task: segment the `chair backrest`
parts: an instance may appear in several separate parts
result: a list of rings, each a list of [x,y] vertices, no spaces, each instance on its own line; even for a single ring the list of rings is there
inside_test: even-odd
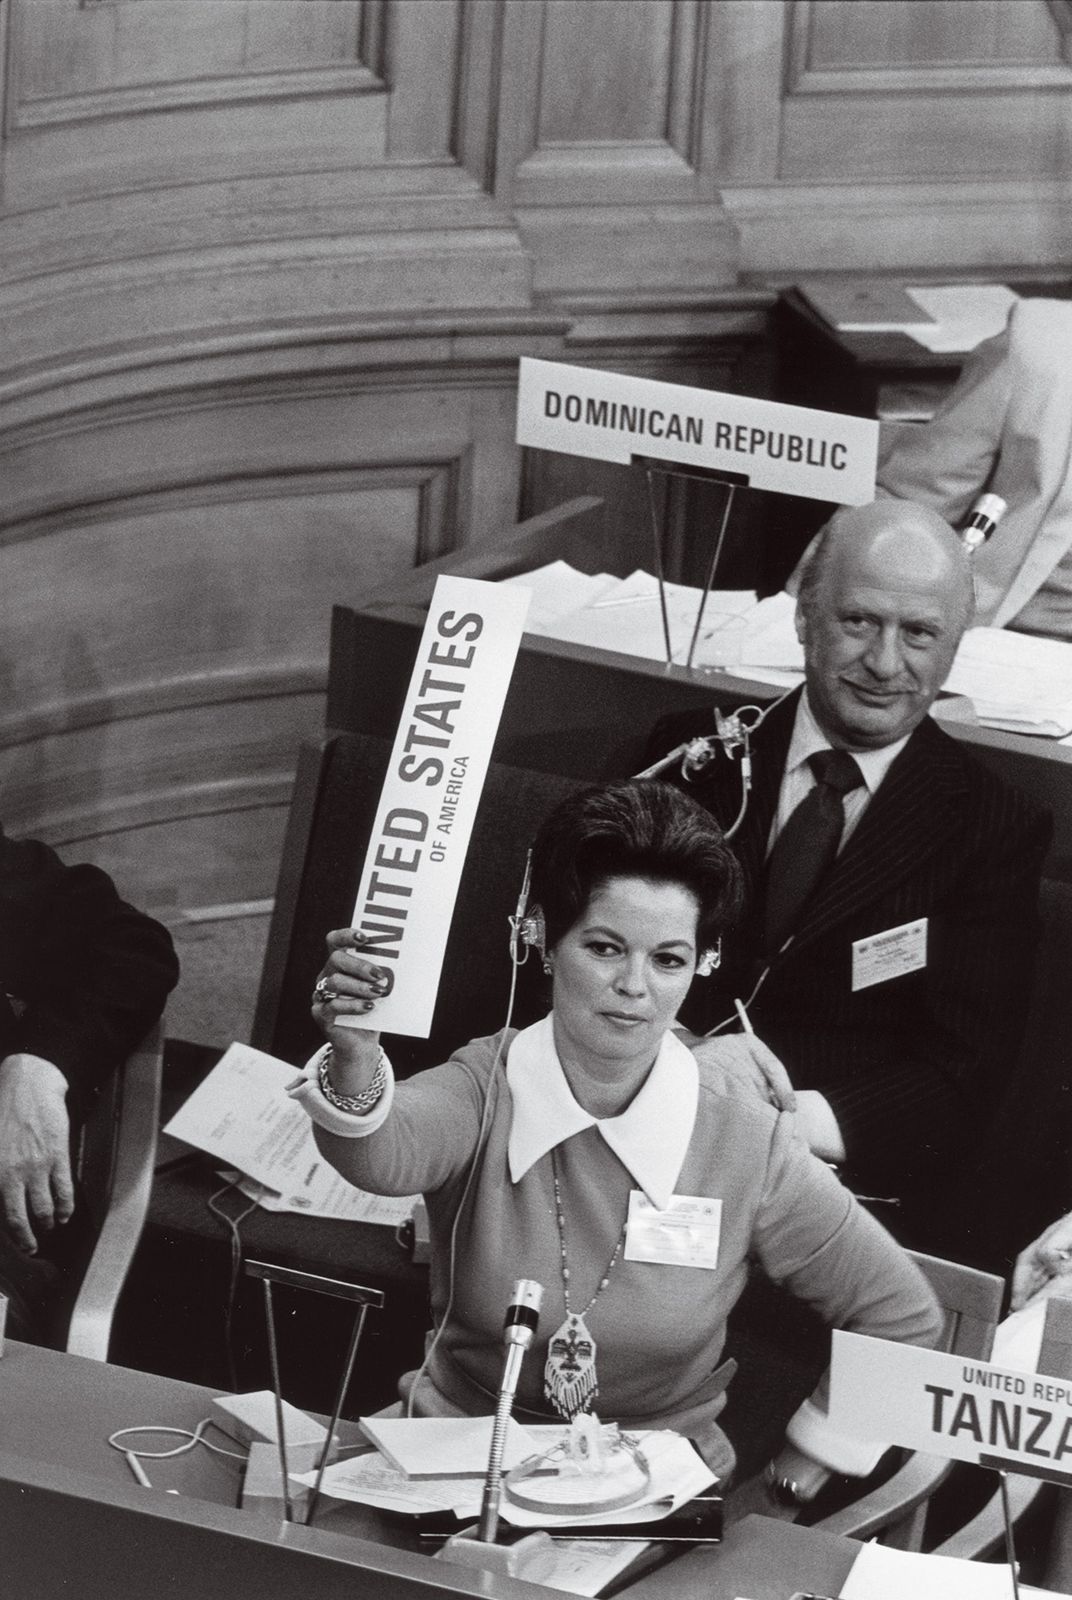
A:
[[[916,1252],[909,1252],[930,1283],[944,1315],[944,1330],[940,1348],[950,1353],[981,1360],[989,1357],[1000,1312],[1005,1282],[996,1275],[954,1262]]]
[[[857,1500],[814,1523],[825,1531],[857,1539],[868,1539],[882,1533],[884,1543],[911,1550],[921,1550],[929,1498],[950,1473],[949,1461],[913,1451],[891,1476],[876,1488],[866,1488]],[[940,1349],[980,1361],[989,1357],[1002,1301],[1004,1281],[995,1275],[935,1257],[913,1253],[913,1258],[928,1278],[945,1317]]]
[[[348,926],[391,747],[387,739],[342,733],[303,748],[285,842],[252,1040],[255,1046],[296,1064],[308,1057],[321,1040],[309,1011],[311,991],[325,956],[324,938],[332,928]],[[501,1027],[506,1017],[511,975],[507,920],[517,903],[528,846],[540,821],[562,799],[582,785],[575,779],[491,763],[464,867],[429,1040],[386,1039],[392,1061],[401,1076],[442,1060],[461,1043]],[[521,970],[513,1019],[521,1026],[534,1020],[547,1003],[538,962],[531,959]]]
[[[77,1159],[80,1204],[88,1212],[90,1251],[80,1278],[67,1325],[65,1347],[70,1353],[106,1361],[115,1311],[147,1216],[155,1161],[161,1089],[164,1027],[162,1019],[100,1089],[82,1130]]]

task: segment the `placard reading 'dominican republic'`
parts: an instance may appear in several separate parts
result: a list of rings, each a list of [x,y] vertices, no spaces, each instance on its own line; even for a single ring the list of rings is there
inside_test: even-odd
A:
[[[833,1425],[848,1434],[918,1450],[936,1456],[1029,1471],[1032,1475],[1072,1479],[1072,1381],[998,1367],[992,1363],[834,1329],[830,1382],[829,1418]]]
[[[437,580],[370,838],[351,926],[366,935],[362,950],[390,977],[391,989],[367,1017],[341,1019],[351,1024],[425,1039],[430,1031],[446,944],[471,833],[529,605],[530,592],[523,588],[449,576]]]
[[[874,420],[524,357],[520,362],[517,438],[519,444],[628,465],[634,455],[647,456],[745,476],[752,487],[854,505],[873,501],[879,426]]]

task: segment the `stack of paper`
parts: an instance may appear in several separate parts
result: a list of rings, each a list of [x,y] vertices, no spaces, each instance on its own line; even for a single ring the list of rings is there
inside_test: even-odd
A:
[[[388,1463],[410,1480],[484,1479],[489,1457],[493,1421],[492,1417],[452,1417],[414,1418],[369,1416],[360,1419],[360,1428]],[[503,1470],[508,1471],[533,1455],[536,1449],[531,1435],[512,1419],[508,1418],[503,1447]]]
[[[973,628],[964,635],[946,687],[949,692],[967,695],[972,701],[980,723],[1017,732],[1063,737],[1072,733],[1072,645],[1064,641],[1045,639],[996,628]]]
[[[360,1419],[370,1438],[387,1439],[391,1456],[366,1454],[331,1464],[324,1473],[323,1492],[331,1497],[414,1512],[448,1509],[465,1518],[479,1509],[493,1418],[451,1419]],[[502,1499],[501,1517],[518,1527],[597,1527],[608,1522],[642,1524],[671,1514],[715,1483],[715,1478],[687,1438],[669,1431],[658,1430],[633,1433],[648,1462],[652,1478],[642,1500],[628,1507],[581,1516],[568,1509],[560,1514],[529,1511]],[[564,1434],[562,1427],[521,1427],[511,1421],[506,1460],[507,1468],[546,1450]],[[417,1475],[399,1469],[402,1463],[415,1468]]]
[[[616,588],[620,580],[609,574],[588,575],[579,571],[566,562],[558,560],[534,571],[504,580],[507,584],[530,589],[531,597],[525,625],[527,632],[538,634],[553,632],[554,625],[566,617],[597,600],[601,594]]]
[[[416,1197],[384,1197],[371,1195],[349,1184],[318,1153],[307,1114],[284,1091],[296,1076],[293,1066],[243,1044],[233,1043],[163,1131],[206,1152],[242,1175],[241,1190],[265,1209],[397,1226],[411,1214]]]

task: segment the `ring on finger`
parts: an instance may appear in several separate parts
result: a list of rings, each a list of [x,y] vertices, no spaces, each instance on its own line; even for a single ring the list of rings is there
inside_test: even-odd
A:
[[[327,1004],[339,998],[337,992],[331,988],[325,978],[321,977],[314,986],[313,999],[314,1004]]]

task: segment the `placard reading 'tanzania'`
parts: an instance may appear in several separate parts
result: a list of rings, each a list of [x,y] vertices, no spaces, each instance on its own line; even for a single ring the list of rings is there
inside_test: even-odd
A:
[[[351,926],[365,934],[363,949],[389,977],[392,987],[368,1017],[341,1019],[351,1024],[424,1039],[430,1031],[445,948],[470,837],[531,597],[527,589],[455,577],[438,578],[394,744],[359,885]]]
[[[519,380],[517,438],[518,444],[626,464],[636,455],[693,465],[745,478],[750,486],[845,504],[865,504],[873,501],[879,428],[875,420],[530,358],[521,358]]]
[[[835,1329],[830,1376],[829,1421],[846,1433],[939,1456],[1022,1471],[1060,1481],[1072,1481],[1072,1381],[1007,1369],[985,1362]]]

